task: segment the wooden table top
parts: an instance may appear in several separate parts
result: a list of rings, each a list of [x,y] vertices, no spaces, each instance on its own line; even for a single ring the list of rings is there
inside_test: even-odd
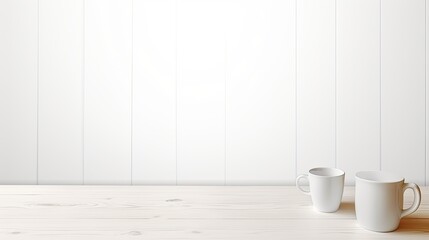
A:
[[[313,210],[310,197],[299,192],[295,187],[275,186],[69,186],[58,185],[54,186],[0,186],[0,239],[53,239],[57,240],[80,239],[102,240],[119,239],[255,239],[271,240],[276,239],[429,239],[429,187],[422,187],[422,203],[418,211],[403,219],[398,230],[391,233],[376,233],[362,229],[356,222],[354,208],[354,187],[346,187],[341,208],[337,213],[320,213]],[[406,193],[405,205],[411,205],[412,193]]]

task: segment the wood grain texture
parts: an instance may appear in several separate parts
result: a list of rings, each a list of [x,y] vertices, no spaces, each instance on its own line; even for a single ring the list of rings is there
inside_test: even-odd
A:
[[[320,213],[313,210],[310,197],[301,193],[294,187],[259,187],[247,186],[243,187],[227,186],[196,187],[186,186],[177,187],[171,186],[22,186],[0,186],[0,239],[134,239],[138,238],[151,239],[284,239],[290,237],[294,239],[343,239],[347,238],[364,239],[428,239],[429,230],[429,187],[422,187],[423,201],[418,211],[402,220],[399,228],[396,232],[381,234],[364,230],[357,225],[354,210],[354,187],[345,187],[342,205],[337,213]],[[405,206],[409,205],[413,197],[406,192]]]

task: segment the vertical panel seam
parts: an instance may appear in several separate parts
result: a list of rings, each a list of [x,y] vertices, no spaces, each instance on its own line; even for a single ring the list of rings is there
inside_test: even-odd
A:
[[[36,183],[38,186],[39,182],[39,90],[40,60],[40,0],[37,0],[37,70],[36,91]]]
[[[84,186],[85,182],[85,93],[86,95],[85,88],[85,13],[86,15],[85,8],[85,4],[86,4],[85,0],[83,0],[83,6],[82,10],[83,14],[82,19],[83,19],[82,26],[82,183]]]
[[[425,150],[425,174],[425,186],[427,186],[428,185],[427,180],[427,174],[428,176],[427,167],[427,6],[427,0],[425,0],[425,24],[424,22],[425,30],[425,105]]]
[[[337,167],[337,96],[337,46],[337,1],[335,0],[334,3],[334,130],[333,128],[334,136],[334,144],[333,148],[334,148],[333,154],[334,160],[334,166]]]
[[[298,61],[297,57],[298,55],[297,40],[298,38],[297,33],[298,33],[297,29],[298,23],[297,25],[298,17],[298,8],[297,3],[298,5],[298,0],[295,0],[295,178],[297,177],[298,171]]]
[[[131,73],[130,90],[130,184],[133,185],[133,83],[134,79],[133,68],[134,58],[133,53],[134,45],[133,47],[134,41],[134,17],[133,12],[134,14],[133,4],[134,4],[133,0],[131,0],[131,67],[130,65],[131,69],[130,68]]]
[[[175,88],[175,96],[176,124],[176,170],[176,185],[178,185],[178,46],[178,37],[177,39],[178,33],[178,0],[175,0],[175,83],[176,81]]]
[[[381,172],[382,168],[382,0],[379,0],[379,109],[379,138],[379,169]]]
[[[227,79],[228,73],[227,75],[228,64],[228,60],[227,62],[228,57],[227,52],[228,52],[227,43],[227,34],[226,25],[224,25],[225,30],[224,34],[225,46],[225,54],[224,52],[225,58],[225,65],[224,69],[225,73],[224,86],[224,109],[225,113],[224,126],[224,172],[224,185],[227,185],[227,136]],[[226,10],[226,7],[223,8]]]

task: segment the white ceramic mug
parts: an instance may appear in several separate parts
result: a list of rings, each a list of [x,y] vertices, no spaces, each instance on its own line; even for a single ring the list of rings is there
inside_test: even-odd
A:
[[[356,173],[355,204],[356,217],[359,224],[366,229],[379,232],[389,232],[397,229],[401,218],[415,212],[419,207],[421,200],[421,193],[418,185],[411,183],[404,183],[404,178],[395,176],[395,175],[389,173],[376,171],[364,171]],[[403,207],[403,197],[405,189],[412,189],[414,193],[414,201],[411,207],[404,210]]]
[[[344,178],[345,174],[342,170],[334,168],[314,168],[309,170],[308,174],[304,174],[300,175],[296,178],[296,184],[297,188],[307,195],[311,195],[312,201],[315,208],[316,209],[321,212],[333,212],[337,211],[340,205],[343,193],[344,185]],[[309,191],[302,188],[299,181],[303,178],[307,178],[309,183]]]

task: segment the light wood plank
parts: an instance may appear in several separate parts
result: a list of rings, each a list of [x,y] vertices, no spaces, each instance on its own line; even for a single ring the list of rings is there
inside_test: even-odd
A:
[[[37,24],[38,14],[37,1],[29,0],[5,0],[0,2],[0,110],[1,114],[0,121],[0,183],[5,184],[33,184],[37,183],[37,73],[38,49]]]
[[[409,181],[424,184],[425,180],[425,0],[391,0],[382,2],[381,15],[381,73],[382,77],[381,88],[381,121],[382,127],[381,144],[381,169],[387,171],[394,172],[403,176]]]
[[[177,145],[177,172],[178,184],[224,184],[225,150],[225,50],[224,17],[225,8],[222,1],[210,0],[180,0],[177,7]]]
[[[380,164],[380,2],[372,0],[345,0],[337,2],[337,166],[346,172],[346,184],[354,184],[355,173],[364,170],[379,170]]]
[[[84,148],[84,179],[87,184],[105,184],[109,183],[122,184],[131,184],[131,73],[132,14],[131,1],[111,0],[86,0],[85,5],[85,75]]]
[[[166,186],[152,187],[137,187],[107,186],[103,188],[96,186],[90,186],[83,188],[79,186],[47,186],[43,188],[28,188],[7,189],[2,187],[0,210],[0,218],[21,219],[96,219],[107,218],[124,219],[128,218],[137,219],[167,218],[206,219],[297,219],[297,217],[304,219],[355,219],[354,210],[354,188],[345,188],[342,205],[336,214],[327,214],[316,212],[312,208],[311,198],[301,193],[293,187],[259,187],[249,186],[245,187],[237,186],[227,188],[223,187],[182,187],[178,188]],[[417,212],[409,217],[413,218],[427,218],[429,213],[429,206],[424,201]],[[412,201],[412,194],[407,192],[404,206],[410,206]],[[422,199],[429,197],[424,187]]]
[[[335,167],[335,87],[335,21],[335,0],[306,0],[297,2],[297,94],[297,169],[299,174],[308,171],[310,168],[324,166]]]
[[[176,184],[176,179],[176,52],[176,0],[134,0],[133,5],[133,37],[133,134],[133,184]]]
[[[267,1],[257,0],[245,1],[237,0],[228,2],[227,48],[226,123],[226,142],[227,146],[226,167],[226,184],[285,184],[294,182],[296,161],[295,156],[296,147],[295,122],[295,0],[273,0]]]
[[[83,184],[83,61],[83,2],[71,0],[40,0],[39,12],[40,16],[39,25],[40,32],[39,93],[39,136],[38,140],[39,154],[39,184]]]
[[[195,220],[181,219],[161,220],[153,219],[149,220],[143,219],[125,219],[121,220],[113,219],[70,220],[66,219],[54,223],[50,221],[40,220],[10,220],[6,221],[0,220],[2,226],[1,236],[7,239],[106,239],[136,239],[140,238],[149,239],[245,239],[283,239],[287,238],[300,239],[346,239],[350,238],[359,239],[427,239],[428,233],[427,226],[429,220],[413,219],[404,220],[398,232],[383,234],[367,231],[356,225],[355,220],[337,220],[327,221],[300,219],[271,221],[273,220],[233,220],[227,219],[216,221],[201,219]]]
[[[312,210],[310,197],[303,194],[294,187],[258,187],[218,186],[206,187],[184,186],[178,187],[170,186],[44,186],[0,186],[0,238],[5,239],[130,239],[141,237],[148,239],[282,239],[286,237],[297,239],[342,239],[352,237],[358,239],[426,239],[429,233],[429,187],[421,187],[423,202],[417,212],[401,220],[401,225],[396,232],[381,234],[365,230],[357,225],[354,212],[354,187],[345,187],[343,204],[337,213],[320,213]],[[405,206],[412,202],[412,194],[405,194]]]

